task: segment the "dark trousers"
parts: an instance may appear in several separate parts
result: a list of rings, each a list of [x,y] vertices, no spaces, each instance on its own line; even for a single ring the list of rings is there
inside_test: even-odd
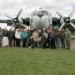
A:
[[[55,46],[55,39],[53,38],[51,38],[51,48],[53,49],[57,48]]]
[[[20,39],[17,39],[16,37],[16,47],[20,47]]]
[[[65,44],[64,39],[61,39],[62,47],[63,48],[65,48]]]
[[[12,47],[13,45],[13,38],[9,39],[9,46]]]
[[[48,40],[47,38],[48,48],[51,48],[51,39],[48,38]]]
[[[27,39],[25,39],[27,38],[23,39],[23,47],[26,47]]]

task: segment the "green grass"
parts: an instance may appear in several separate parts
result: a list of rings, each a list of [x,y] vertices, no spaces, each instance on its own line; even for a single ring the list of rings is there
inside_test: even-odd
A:
[[[75,75],[75,51],[69,50],[59,50],[43,49],[36,49],[20,48],[0,48],[0,75]]]

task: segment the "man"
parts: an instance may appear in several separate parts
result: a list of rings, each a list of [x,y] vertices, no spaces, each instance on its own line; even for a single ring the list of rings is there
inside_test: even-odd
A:
[[[46,30],[43,30],[42,42],[43,43],[42,47],[44,48],[48,48],[48,41],[47,43],[48,36],[48,32],[47,34]]]
[[[65,39],[65,47],[66,49],[70,49],[70,43],[71,33],[68,28],[66,28],[64,33]]]
[[[20,37],[21,31],[20,33],[20,28],[17,28],[15,32],[15,36],[16,42],[16,47],[20,47]]]
[[[62,48],[65,48],[65,43],[64,39],[65,39],[64,33],[64,29],[62,29],[61,32],[61,38]]]
[[[14,36],[14,32],[10,30],[9,32],[8,30],[8,34],[9,42],[9,46],[12,47],[13,46]]]
[[[51,33],[51,48],[54,49],[55,49],[55,37],[54,33],[55,35],[55,30],[53,29]]]
[[[47,38],[48,47],[51,48],[51,38],[52,28],[53,27],[49,26],[47,31],[48,33],[48,40]]]

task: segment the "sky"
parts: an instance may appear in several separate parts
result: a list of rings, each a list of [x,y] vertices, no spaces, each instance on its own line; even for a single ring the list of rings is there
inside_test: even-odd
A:
[[[15,17],[20,9],[21,9],[22,7],[23,11],[21,15],[21,16],[25,17],[30,15],[32,11],[34,11],[36,9],[40,8],[40,7],[50,11],[52,15],[52,16],[56,16],[55,12],[58,11],[62,13],[63,15],[68,16],[70,12],[74,10],[75,4],[75,0],[1,0],[0,3],[0,19],[3,19],[8,18],[4,15],[6,14],[12,17]],[[71,17],[74,18],[75,18],[74,16]],[[75,14],[75,11],[74,14],[73,15]]]
[[[59,17],[58,16],[56,13],[56,11],[58,11],[62,14],[66,16],[68,16],[73,10],[74,12],[72,16],[72,18],[75,18],[75,0],[1,0],[0,3],[0,19],[9,19],[4,15],[6,14],[11,17],[15,17],[20,9],[21,9],[22,7],[23,11],[21,15],[23,17],[30,16],[32,12],[36,9],[40,8],[40,7],[45,9],[49,11],[52,15],[54,17],[55,16]]]

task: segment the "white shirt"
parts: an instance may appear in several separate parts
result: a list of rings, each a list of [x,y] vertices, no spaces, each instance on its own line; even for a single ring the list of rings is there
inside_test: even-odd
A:
[[[15,38],[20,39],[20,34],[22,33],[16,30],[15,33]]]

